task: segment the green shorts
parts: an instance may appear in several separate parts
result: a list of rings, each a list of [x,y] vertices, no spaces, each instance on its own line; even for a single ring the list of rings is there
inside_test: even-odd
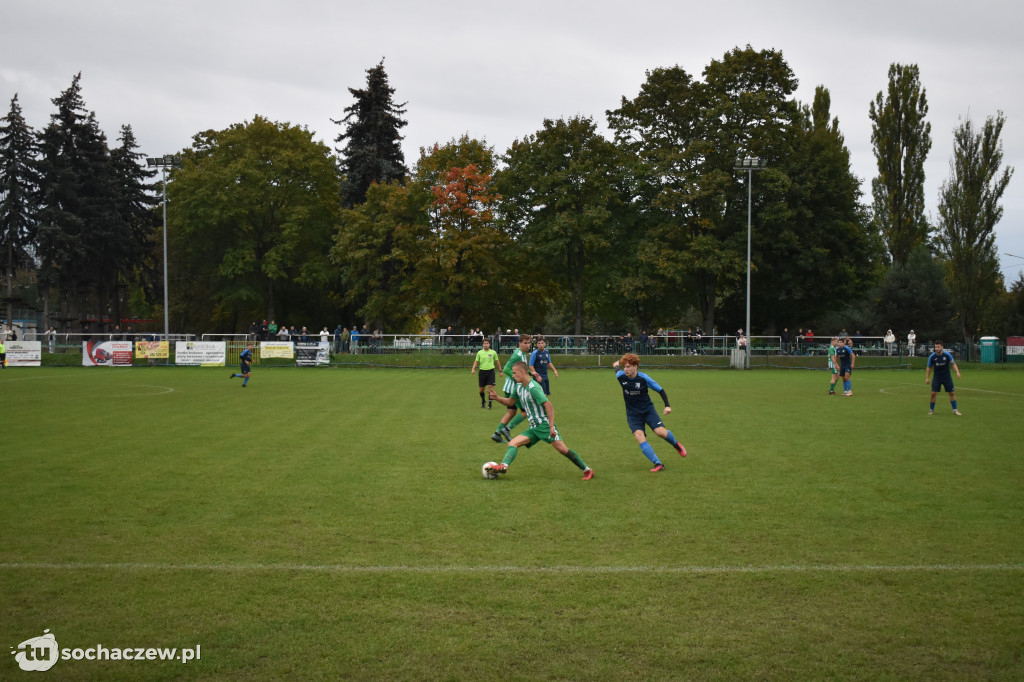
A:
[[[530,442],[525,447],[529,448],[539,442],[553,443],[555,441],[560,441],[561,438],[557,431],[557,426],[555,427],[556,435],[552,438],[550,433],[551,429],[549,424],[545,423],[536,427],[532,427],[524,431],[520,434],[529,438]]]

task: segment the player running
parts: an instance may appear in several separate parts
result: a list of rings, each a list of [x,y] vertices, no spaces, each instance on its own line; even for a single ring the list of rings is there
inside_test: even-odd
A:
[[[934,414],[936,396],[943,387],[949,396],[954,415],[961,416],[957,408],[957,402],[955,390],[950,371],[951,367],[955,371],[958,379],[962,376],[955,361],[951,354],[943,349],[943,343],[939,341],[934,341],[934,351],[928,358],[926,373],[926,384],[931,382],[931,393],[929,415]],[[934,368],[934,378],[931,376]]]
[[[548,442],[561,454],[583,471],[583,480],[591,480],[594,474],[577,453],[567,447],[556,429],[552,404],[544,394],[540,385],[530,378],[528,365],[520,360],[513,365],[512,370],[514,396],[505,398],[499,397],[492,388],[489,392],[489,397],[505,405],[515,412],[517,406],[524,410],[529,420],[530,428],[510,440],[502,462],[487,469],[494,474],[505,474],[518,453],[518,448],[524,446],[528,448],[541,441]]]
[[[482,342],[483,346],[481,350],[477,352],[471,369],[471,374],[475,373],[479,365],[480,372],[478,379],[479,392],[481,404],[481,408],[485,408],[485,388],[493,389],[495,384],[495,367],[499,360],[499,356],[494,350],[490,348],[490,339],[484,338]],[[487,409],[491,409],[493,404],[489,400],[487,404]]]
[[[241,387],[245,388],[250,378],[251,370],[251,365],[253,358],[253,349],[254,345],[250,342],[245,350],[240,353],[240,373],[232,373],[228,378],[242,377],[243,381]]]
[[[659,392],[664,404],[664,415],[671,414],[671,409],[665,390],[645,373],[638,371],[639,357],[632,353],[626,353],[620,360],[613,363],[617,379],[622,387],[628,424],[643,453],[654,466],[650,471],[659,472],[665,469],[664,464],[660,461],[646,437],[646,426],[650,426],[655,434],[669,442],[681,456],[686,457],[686,450],[663,424],[648,394],[648,388]]]
[[[506,398],[516,398],[515,381],[513,377],[513,369],[515,364],[519,362],[527,363],[528,355],[532,338],[530,334],[524,333],[519,336],[518,348],[512,354],[502,370],[505,377],[503,388]],[[511,441],[511,429],[515,428],[527,418],[517,412],[513,403],[501,419],[497,428],[490,438],[496,442]],[[531,372],[535,378],[540,379],[536,372]],[[506,401],[499,401],[506,405]]]

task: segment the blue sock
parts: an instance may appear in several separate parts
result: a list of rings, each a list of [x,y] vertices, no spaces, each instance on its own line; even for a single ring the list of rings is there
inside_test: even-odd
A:
[[[843,385],[844,391],[851,391],[851,387],[852,385],[851,381],[847,380],[844,380]]]
[[[665,440],[672,445],[676,447],[677,443],[676,439],[671,431],[667,431],[667,434]]]
[[[640,444],[640,448],[645,456],[654,464],[656,465],[660,463],[658,458],[655,453],[650,443],[645,441],[644,443]]]
[[[243,380],[243,386],[246,385],[249,379],[249,377],[244,377]]]
[[[930,402],[930,411],[933,411],[935,406],[935,402]]]
[[[952,409],[955,410],[957,409],[957,402],[956,400],[952,400],[951,403]]]

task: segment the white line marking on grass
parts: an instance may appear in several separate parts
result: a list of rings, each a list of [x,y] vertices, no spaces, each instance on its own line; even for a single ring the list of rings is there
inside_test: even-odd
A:
[[[160,389],[156,392],[150,392],[138,394],[120,394],[112,397],[136,397],[139,395],[162,395],[174,392],[174,388],[162,386],[146,385],[138,384],[137,387],[142,388],[147,388]]]
[[[956,392],[970,391],[974,392],[1009,396],[1017,398],[1024,398],[1024,394],[968,387],[956,386]],[[891,390],[896,388],[909,387],[922,388],[921,395],[929,393],[929,385],[922,382],[921,384],[912,384],[906,383],[880,388],[878,392],[889,395],[897,395]]]
[[[203,564],[70,562],[66,563],[32,562],[0,562],[0,570],[95,570],[178,572],[227,572],[248,573],[269,572],[360,573],[413,573],[434,574],[457,573],[483,573],[622,574],[630,573],[723,574],[766,573],[850,573],[977,572],[1024,572],[1024,563],[1010,564],[967,564],[861,565],[844,564],[830,565],[724,566],[576,566],[566,565],[544,566],[448,566],[382,565],[370,566],[327,564]]]

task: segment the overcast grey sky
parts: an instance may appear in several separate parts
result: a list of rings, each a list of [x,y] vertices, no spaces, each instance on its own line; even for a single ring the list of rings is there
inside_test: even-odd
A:
[[[80,70],[84,99],[114,144],[119,126],[130,123],[146,154],[172,153],[190,146],[194,133],[250,120],[256,115],[305,126],[330,145],[342,129],[331,123],[353,101],[347,87],[364,87],[367,70],[383,59],[398,102],[407,102],[404,150],[410,168],[419,157],[419,149],[469,134],[504,152],[513,140],[537,131],[545,118],[591,116],[604,128],[605,112],[637,94],[648,69],[678,64],[694,75],[736,45],[780,49],[799,80],[798,100],[810,103],[816,85],[826,86],[866,195],[876,170],[870,139],[869,102],[885,87],[890,63],[918,64],[928,100],[933,146],[927,165],[926,206],[934,221],[940,184],[949,177],[953,130],[963,116],[979,124],[1001,109],[1007,118],[1004,134],[1005,163],[1021,169],[1024,151],[1024,44],[1019,35],[1024,8],[1006,0],[950,1],[866,0],[856,3],[733,0],[727,3],[674,1],[520,0],[511,3],[394,0],[390,2],[227,0],[0,0],[0,104],[5,114],[16,92],[29,125],[39,129],[49,121],[54,99]],[[1006,214],[997,229],[997,245],[1008,282],[1024,270],[1024,251],[1024,175],[1012,179],[1003,202]]]

